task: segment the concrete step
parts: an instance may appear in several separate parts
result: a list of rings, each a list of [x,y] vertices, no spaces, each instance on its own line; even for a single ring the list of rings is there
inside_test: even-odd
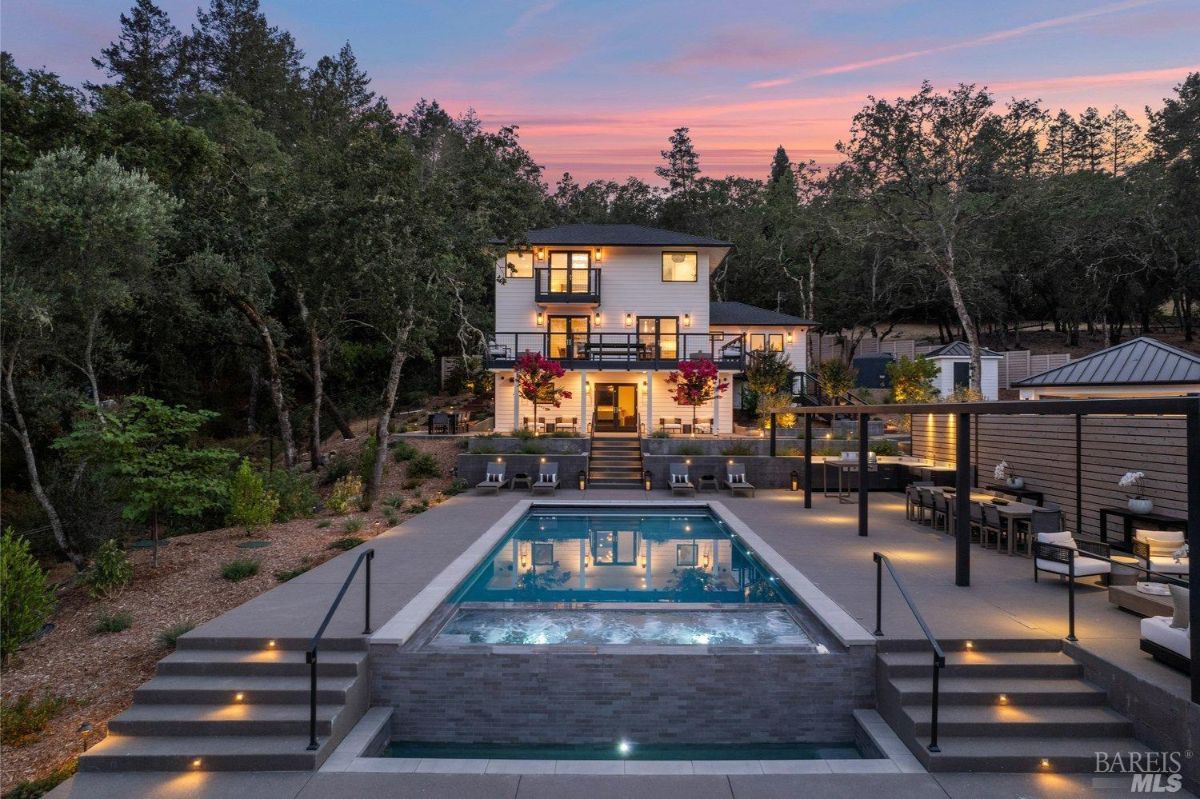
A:
[[[614,479],[630,481],[638,481],[642,478],[640,472],[636,470],[622,469],[593,469],[589,471],[589,478],[600,479]]]
[[[98,743],[78,759],[78,770],[83,772],[166,771],[264,771],[313,770],[324,758],[330,745],[329,738],[322,742],[322,750],[311,752],[306,750],[308,735],[278,736],[129,736],[113,734]]]
[[[311,642],[311,638],[272,638],[237,636],[211,636],[188,634],[177,640],[176,650],[215,650],[306,651]],[[352,638],[322,638],[319,649],[322,654],[333,651],[355,651],[364,652],[368,649],[366,637]]]
[[[1082,676],[1082,666],[1061,652],[1007,652],[947,651],[946,665],[942,672],[942,678],[961,677],[1007,677],[1038,678],[1077,677]],[[932,652],[909,651],[905,652],[889,652],[880,654],[879,659],[887,675],[895,677],[930,675],[932,667]]]
[[[134,702],[140,704],[201,704],[224,705],[235,704],[238,692],[243,695],[242,702],[252,704],[305,704],[309,702],[310,681],[308,677],[283,677],[195,675],[179,676],[158,675],[134,691]],[[317,700],[319,704],[343,704],[358,677],[337,675],[333,676],[318,676]]]
[[[305,653],[297,650],[205,650],[176,651],[159,662],[156,673],[166,676],[210,675],[217,676],[308,676],[310,667],[305,661]],[[320,652],[318,658],[318,676],[355,676],[365,668],[367,653],[360,651],[332,651]]]
[[[983,653],[1006,652],[1059,652],[1063,649],[1061,639],[1050,638],[1038,639],[939,639],[939,643],[945,652],[972,651]],[[925,638],[890,639],[885,637],[878,639],[877,645],[879,653],[910,651],[931,652],[930,645]]]
[[[1091,773],[1095,771],[1097,752],[1116,753],[1145,752],[1149,749],[1135,739],[1128,737],[1036,737],[1026,738],[964,737],[939,735],[940,753],[918,753],[918,757],[930,771],[945,772],[996,772]],[[928,743],[927,738],[919,738],[919,744],[923,751]]]
[[[598,479],[589,481],[588,486],[592,488],[609,488],[632,489],[639,489],[643,487],[640,482],[636,480]]]
[[[1001,695],[1007,700],[1004,704],[1015,706],[1060,706],[1105,705],[1107,697],[1104,691],[1080,679],[1023,679],[1010,677],[989,679],[953,678],[940,679],[940,702],[943,707],[953,705],[999,705]],[[892,678],[890,682],[897,692],[900,703],[904,705],[927,704],[931,698],[931,676]]]
[[[1132,722],[1110,708],[1102,706],[1037,706],[1023,707],[1011,705],[964,705],[939,708],[939,737],[970,737],[988,736],[1001,737],[1131,737],[1133,733]],[[927,738],[929,734],[931,709],[929,704],[903,706],[903,711],[915,736]]]
[[[226,705],[199,704],[194,705],[144,704],[134,705],[109,722],[109,732],[125,736],[205,736],[210,735],[307,736],[309,731],[309,705],[272,704],[262,705],[239,703]],[[335,718],[344,708],[339,705],[317,705],[317,735],[326,738],[331,734]]]

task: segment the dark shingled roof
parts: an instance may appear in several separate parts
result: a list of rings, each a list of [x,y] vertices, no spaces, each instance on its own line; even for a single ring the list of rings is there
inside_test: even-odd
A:
[[[950,343],[924,354],[924,357],[970,357],[970,347],[968,343],[961,341],[954,341]],[[989,357],[1003,357],[1002,355],[986,348],[981,348],[981,355]]]
[[[631,224],[570,224],[528,231],[527,238],[529,243],[535,245],[606,246],[670,246],[693,247],[733,247],[730,242],[683,233]]]
[[[1200,356],[1182,350],[1149,337],[1139,337],[1014,383],[1014,387],[1167,384],[1200,383]]]
[[[765,326],[815,325],[815,322],[798,317],[765,309],[739,302],[710,302],[709,325]]]

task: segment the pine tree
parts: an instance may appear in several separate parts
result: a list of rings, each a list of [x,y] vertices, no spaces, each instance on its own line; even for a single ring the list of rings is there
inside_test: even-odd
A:
[[[1121,175],[1130,163],[1137,159],[1142,150],[1140,128],[1123,109],[1115,105],[1112,110],[1103,120],[1106,132],[1105,139],[1108,151],[1108,165],[1114,175]]]
[[[100,58],[92,58],[93,65],[101,69],[134,99],[148,103],[161,112],[168,112],[174,107],[180,89],[180,70],[181,36],[179,31],[171,22],[167,14],[150,0],[136,0],[129,14],[120,15],[121,32],[117,40],[102,50]]]
[[[1071,143],[1072,151],[1081,164],[1093,173],[1102,169],[1102,164],[1107,147],[1107,137],[1104,120],[1095,107],[1089,107],[1081,114],[1076,122]]]
[[[690,138],[688,127],[675,128],[669,140],[671,146],[669,150],[660,151],[660,155],[667,162],[665,166],[655,167],[655,173],[667,182],[669,193],[686,196],[693,190],[699,171],[699,157]]]
[[[1049,126],[1047,132],[1047,143],[1045,155],[1053,171],[1061,176],[1074,169],[1074,155],[1073,144],[1077,137],[1075,120],[1064,110],[1060,110],[1054,120]]]
[[[351,46],[347,41],[336,56],[323,56],[308,77],[307,86],[311,120],[318,129],[334,130],[343,129],[349,124],[372,116],[382,121],[391,119],[391,114],[384,99],[378,97],[370,88],[370,78],[359,66]]]
[[[768,191],[769,201],[781,200],[794,202],[797,196],[797,187],[796,172],[784,148],[781,144],[777,149],[773,158],[768,183]]]

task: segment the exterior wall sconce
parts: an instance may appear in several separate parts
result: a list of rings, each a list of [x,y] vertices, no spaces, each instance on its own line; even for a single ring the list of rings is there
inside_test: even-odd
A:
[[[643,486],[645,491],[649,492],[652,488],[652,472],[649,470],[645,470],[643,473]]]
[[[539,261],[544,261],[546,257],[546,251],[544,247],[538,247],[534,249],[535,259]]]
[[[795,470],[790,471],[790,490],[794,492],[799,491],[799,473]]]
[[[581,492],[586,490],[587,477],[587,473],[581,469],[578,473],[577,477],[578,481],[578,488]]]
[[[683,323],[684,327],[691,327],[691,317],[690,313],[685,313],[683,316]]]
[[[540,328],[544,323],[544,313],[540,311],[536,315],[536,323]]]
[[[598,327],[602,325],[602,314],[598,311],[594,313],[594,325]]]
[[[794,331],[788,330],[786,338],[788,344],[794,343]]]
[[[625,321],[624,323],[626,327],[633,327],[633,317],[632,313],[625,313]]]
[[[603,255],[603,249],[597,246],[594,250],[594,261],[598,262],[602,261]]]

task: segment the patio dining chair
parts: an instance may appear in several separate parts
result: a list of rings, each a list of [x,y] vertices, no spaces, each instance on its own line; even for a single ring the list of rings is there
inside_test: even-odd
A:
[[[980,503],[981,517],[981,543],[985,548],[989,546],[989,539],[994,540],[995,547],[999,549],[1001,537],[1004,533],[1003,523],[997,506],[989,502]]]
[[[946,496],[943,492],[932,493],[933,505],[932,525],[933,529],[941,529],[949,533],[949,504]]]
[[[1026,541],[1026,555],[1031,554],[1032,548],[1032,536],[1042,533],[1054,533],[1062,531],[1064,526],[1062,510],[1056,509],[1033,507],[1029,521],[1020,520],[1012,534],[1017,536],[1014,542],[1014,548],[1019,551],[1022,538]]]
[[[972,502],[970,505],[970,528],[972,536],[981,543],[983,539],[983,511],[982,504],[977,502]]]
[[[930,523],[932,523],[932,515],[934,508],[934,502],[933,493],[931,487],[922,485],[918,485],[918,493],[919,503],[917,520],[923,524],[926,523],[927,513]]]
[[[923,486],[932,486],[932,481],[916,481],[909,483],[906,487],[906,519],[918,522],[923,515],[921,506],[920,489]]]

